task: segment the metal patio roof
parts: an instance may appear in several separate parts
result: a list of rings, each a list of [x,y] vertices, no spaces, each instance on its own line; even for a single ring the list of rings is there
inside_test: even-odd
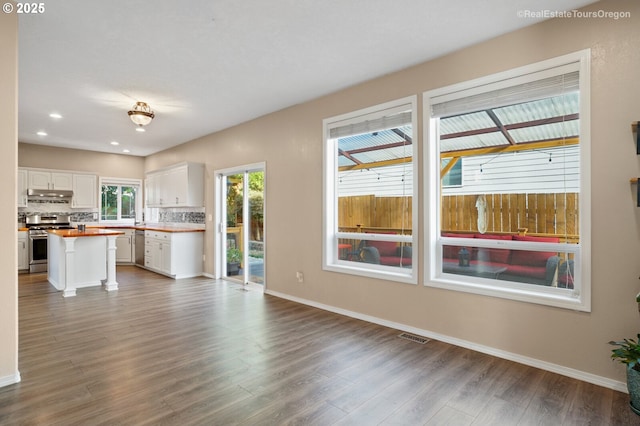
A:
[[[439,122],[440,136],[440,150],[442,158],[454,158],[492,153],[508,152],[577,144],[580,126],[579,115],[579,92],[573,92],[557,96],[511,105],[441,118]],[[338,139],[339,159],[339,169],[344,171],[378,167],[411,161],[413,153],[413,134],[411,124],[397,128],[345,137]]]

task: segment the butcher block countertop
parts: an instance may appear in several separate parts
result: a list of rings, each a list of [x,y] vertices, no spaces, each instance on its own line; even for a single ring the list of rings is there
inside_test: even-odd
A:
[[[109,235],[121,235],[125,232],[115,230],[105,229],[98,229],[94,228],[92,229],[85,229],[84,231],[80,231],[77,229],[51,230],[48,231],[48,233],[56,235],[63,238],[82,237],[111,236]]]
[[[171,232],[175,233],[184,232],[205,232],[205,229],[201,228],[182,227],[174,225],[152,224],[146,224],[144,225],[97,225],[87,226],[87,230],[92,229],[124,229],[147,230],[165,232]]]

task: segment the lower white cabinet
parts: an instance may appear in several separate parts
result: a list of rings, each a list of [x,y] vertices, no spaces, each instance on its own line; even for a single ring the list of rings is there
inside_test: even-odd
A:
[[[166,232],[147,230],[145,232],[145,267],[156,272],[175,278],[184,278],[202,275],[203,269],[203,232]]]
[[[28,239],[26,231],[18,231],[18,270],[25,270],[29,269],[28,260]]]
[[[135,230],[133,229],[123,229],[124,235],[120,235],[116,237],[116,263],[133,263],[134,259],[135,247],[135,238],[134,240]]]

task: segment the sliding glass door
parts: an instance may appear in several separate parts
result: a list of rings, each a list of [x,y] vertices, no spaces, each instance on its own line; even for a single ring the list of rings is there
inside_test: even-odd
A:
[[[264,164],[257,164],[218,172],[218,191],[220,195],[217,219],[220,232],[217,237],[218,257],[216,264],[222,273],[217,275],[233,280],[238,280],[245,284],[251,283],[264,285],[265,274],[264,265],[265,256],[264,225],[264,205],[265,201],[264,180]]]

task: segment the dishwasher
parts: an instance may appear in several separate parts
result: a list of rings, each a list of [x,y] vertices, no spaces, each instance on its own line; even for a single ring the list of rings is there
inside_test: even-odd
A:
[[[135,264],[140,266],[144,266],[145,261],[144,257],[145,253],[145,230],[135,230]]]

